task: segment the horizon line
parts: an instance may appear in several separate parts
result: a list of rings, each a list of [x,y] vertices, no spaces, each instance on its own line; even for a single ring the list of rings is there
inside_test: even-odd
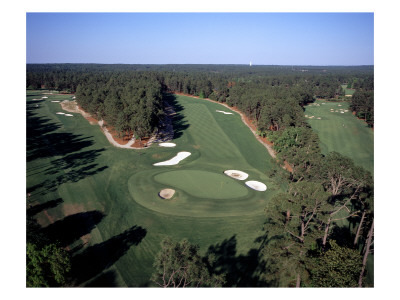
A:
[[[367,66],[374,66],[374,64],[357,64],[353,65],[343,64],[344,65],[338,64],[282,64],[252,64],[251,66],[247,63],[102,63],[84,62],[86,63],[78,62],[45,62],[47,63],[41,62],[26,62],[27,66],[29,64],[86,64],[109,65],[237,65],[253,67],[256,66],[295,66],[307,66],[316,67],[320,66],[329,67],[333,67],[337,66],[344,67]]]

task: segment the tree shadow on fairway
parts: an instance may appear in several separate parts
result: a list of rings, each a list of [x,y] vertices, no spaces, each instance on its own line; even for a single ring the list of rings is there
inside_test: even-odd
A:
[[[86,284],[83,286],[88,287],[118,287],[117,283],[116,282],[116,276],[115,271],[111,270],[109,270],[97,276],[97,277]]]
[[[182,111],[184,110],[184,107],[178,103],[176,96],[172,94],[166,94],[164,97],[168,103],[172,106],[175,112],[175,116],[174,114],[172,118],[172,122],[174,133],[174,139],[176,139],[182,136],[184,130],[186,130],[190,125],[184,120],[185,116]]]
[[[81,150],[86,147],[90,146],[94,143],[89,137],[85,137],[81,135],[76,135],[71,133],[61,132],[55,132],[62,127],[50,119],[42,116],[38,116],[35,112],[35,103],[27,102],[26,123],[27,134],[26,139],[27,162],[40,158],[52,157],[56,155],[64,155]]]
[[[129,229],[116,236],[115,236],[104,242],[88,247],[82,252],[72,257],[72,275],[77,284],[81,284],[98,275],[104,270],[109,268],[115,263],[124,255],[125,255],[131,246],[138,245],[143,239],[146,236],[147,230],[139,226],[134,226]]]
[[[225,239],[222,243],[210,246],[206,256],[212,255],[216,259],[209,265],[211,273],[216,274],[226,274],[226,280],[225,287],[262,287],[266,286],[266,282],[260,279],[260,275],[265,272],[265,263],[262,259],[259,250],[255,249],[250,249],[246,255],[237,255],[237,245],[236,234],[229,239]]]
[[[34,160],[46,158],[53,159],[49,162],[44,160],[43,164],[37,163],[27,165],[27,178],[35,176],[43,181],[33,186],[27,186],[27,192],[34,196],[38,194],[45,194],[56,190],[59,185],[69,182],[75,182],[103,171],[109,167],[105,166],[99,166],[95,163],[100,155],[105,151],[105,148],[87,150],[86,148],[94,144],[92,137],[88,136],[78,135],[71,133],[57,131],[61,126],[47,118],[39,116],[35,113],[35,106],[31,103],[27,101],[27,163]]]
[[[49,225],[43,229],[43,233],[53,242],[58,242],[61,247],[65,247],[71,244],[77,240],[81,237],[91,232],[95,227],[103,218],[104,214],[98,211],[90,211],[86,212],[83,212],[68,216],[61,220],[55,222]]]
[[[46,203],[36,205],[31,207],[27,210],[27,215],[31,217],[45,210],[47,210],[53,208],[57,206],[61,203],[63,203],[63,199],[62,198],[58,198],[58,199],[53,200],[45,202]]]

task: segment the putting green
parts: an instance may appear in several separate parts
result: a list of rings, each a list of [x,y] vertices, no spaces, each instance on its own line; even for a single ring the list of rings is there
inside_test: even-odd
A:
[[[160,183],[175,187],[185,191],[189,194],[196,197],[203,198],[224,199],[237,198],[245,196],[249,193],[246,188],[233,179],[223,175],[205,171],[191,170],[187,170],[183,171],[172,171],[159,174],[154,177],[154,180]]]

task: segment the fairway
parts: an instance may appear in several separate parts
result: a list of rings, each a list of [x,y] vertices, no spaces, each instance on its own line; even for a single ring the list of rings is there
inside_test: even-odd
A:
[[[281,191],[280,183],[268,177],[265,173],[275,164],[264,146],[259,143],[237,113],[223,114],[216,111],[225,108],[218,104],[188,97],[171,95],[169,100],[177,113],[173,121],[175,135],[172,141],[176,146],[172,148],[155,145],[143,150],[122,149],[112,146],[97,125],[92,125],[79,114],[68,117],[56,112],[63,112],[59,103],[53,101],[72,100],[72,95],[50,95],[40,100],[31,100],[44,96],[39,92],[27,92],[27,190],[31,194],[30,203],[42,209],[35,211],[34,216],[42,226],[57,233],[62,245],[73,250],[73,263],[80,271],[77,276],[79,286],[154,286],[149,279],[153,271],[154,256],[159,250],[159,243],[167,235],[178,241],[186,237],[192,243],[199,244],[202,254],[211,248],[229,246],[231,255],[227,258],[221,251],[217,256],[233,261],[243,259],[254,260],[253,254],[260,245],[255,241],[263,235],[264,208],[273,195]],[[265,191],[256,191],[246,186],[245,181],[236,180],[224,174],[224,170],[240,170],[250,175],[247,179],[262,182],[269,188]],[[154,166],[155,163],[169,160],[180,152],[192,153],[176,165]],[[159,197],[160,190],[168,188],[176,191],[170,200]]]
[[[343,85],[341,85],[341,86],[345,93],[345,95],[350,96],[354,94],[355,90],[353,89],[351,89],[347,88],[347,84]]]
[[[366,123],[356,118],[350,111],[348,102],[331,102],[317,101],[318,105],[308,105],[304,113],[309,117],[308,121],[312,127],[318,134],[321,143],[320,146],[324,154],[334,151],[338,152],[352,159],[358,165],[363,167],[373,174],[374,168],[374,134],[372,129],[368,127]],[[312,115],[315,118],[310,118]]]

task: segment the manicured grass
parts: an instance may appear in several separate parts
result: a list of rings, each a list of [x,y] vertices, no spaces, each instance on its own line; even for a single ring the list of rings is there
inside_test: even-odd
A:
[[[318,101],[319,106],[313,105],[306,106],[305,114],[309,116],[314,116],[314,118],[308,120],[313,129],[317,132],[321,142],[321,147],[324,154],[335,151],[351,158],[358,165],[363,167],[373,174],[374,168],[374,134],[372,129],[368,127],[366,123],[356,118],[350,111],[348,102],[330,102]],[[349,112],[340,113],[340,109],[347,110]],[[330,112],[333,107],[334,112]],[[321,117],[320,121],[317,117]]]
[[[342,89],[345,91],[345,95],[353,95],[355,91],[356,90],[347,88],[347,85],[342,85]]]
[[[256,264],[257,257],[254,253],[259,245],[256,241],[263,233],[262,228],[265,220],[263,210],[268,200],[280,190],[280,183],[272,180],[265,174],[274,164],[267,151],[256,139],[240,119],[239,114],[227,115],[215,112],[221,105],[178,95],[175,105],[177,115],[174,121],[176,148],[165,148],[155,145],[143,150],[120,149],[111,145],[97,125],[92,125],[79,114],[70,117],[54,114],[61,110],[60,104],[51,102],[55,100],[71,99],[71,95],[46,95],[48,99],[33,101],[39,93],[29,91],[27,95],[27,189],[31,194],[30,203],[41,207],[33,216],[51,232],[55,232],[62,243],[72,251],[74,266],[80,271],[77,277],[79,285],[102,286],[153,286],[149,280],[155,255],[159,250],[159,243],[167,235],[176,240],[187,238],[190,242],[199,244],[202,254],[210,248],[218,249],[216,256],[223,261],[229,260],[232,264],[247,261],[246,266]],[[266,192],[257,192],[245,186],[244,182],[230,178],[222,173],[228,169],[241,170],[249,174],[248,180],[259,180],[269,186]],[[188,151],[193,154],[175,166],[153,166],[154,163],[166,160],[176,155],[180,151]],[[159,190],[167,187],[175,189],[176,193],[169,201],[158,197]],[[248,278],[253,286],[258,273],[246,268]],[[230,278],[238,277],[237,268]]]
[[[154,180],[161,183],[178,187],[183,190],[189,191],[189,195],[201,198],[222,199],[240,198],[248,195],[248,190],[233,179],[226,176],[211,172],[195,170],[181,170],[175,171],[165,172],[155,176]]]

